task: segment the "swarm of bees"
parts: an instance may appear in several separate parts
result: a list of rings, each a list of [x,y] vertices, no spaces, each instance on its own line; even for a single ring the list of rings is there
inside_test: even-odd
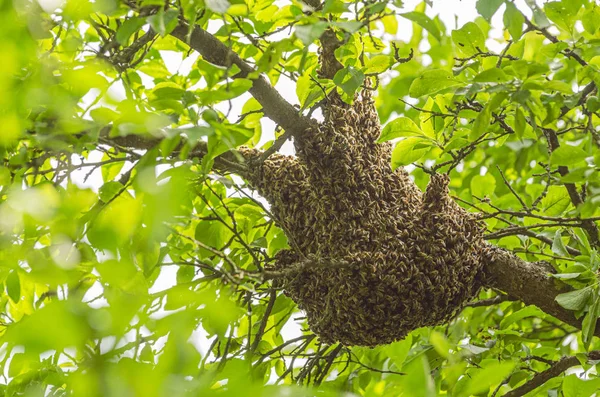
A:
[[[346,345],[372,346],[389,343],[402,338],[413,329],[447,322],[468,300],[473,298],[481,285],[482,273],[483,228],[481,223],[448,197],[448,176],[439,174],[433,175],[424,194],[414,183],[403,168],[392,171],[390,163],[391,145],[376,143],[380,133],[380,123],[369,91],[363,91],[350,106],[331,94],[325,113],[325,121],[295,138],[296,156],[272,155],[247,176],[252,185],[270,202],[272,212],[288,236],[292,248],[278,252],[273,270],[285,270],[282,281],[286,292],[307,315],[309,326],[325,342],[341,342]],[[248,149],[247,154],[251,158],[254,152]]]

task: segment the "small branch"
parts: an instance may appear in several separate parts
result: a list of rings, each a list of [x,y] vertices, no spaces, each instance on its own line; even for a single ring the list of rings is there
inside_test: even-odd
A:
[[[246,62],[219,40],[199,26],[195,26],[189,35],[189,26],[181,22],[171,33],[172,36],[186,43],[206,60],[214,64],[225,67],[236,65],[241,71],[233,78],[248,78],[252,80],[253,84],[249,91],[262,106],[265,115],[281,126],[287,131],[291,131],[294,135],[301,134],[311,126],[313,122],[300,114],[298,110],[284,99],[275,88],[270,85],[264,77],[260,75]]]
[[[490,306],[507,301],[514,301],[514,299],[513,299],[507,295],[499,295],[493,298],[492,298],[475,301],[466,304],[465,307],[483,307]]]
[[[551,379],[558,376],[570,368],[576,366],[580,365],[579,359],[573,355],[569,357],[565,357],[554,363],[546,370],[537,374],[529,381],[517,388],[503,395],[506,397],[520,397],[532,391],[545,383]],[[592,351],[588,353],[588,359],[596,360],[600,359],[600,351]]]

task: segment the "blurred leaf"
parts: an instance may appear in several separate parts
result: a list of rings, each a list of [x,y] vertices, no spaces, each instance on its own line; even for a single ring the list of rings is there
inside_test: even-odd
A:
[[[447,88],[463,85],[463,83],[455,79],[450,72],[443,70],[430,70],[425,72],[412,82],[409,91],[411,97],[416,98],[426,95],[430,95]]]
[[[476,8],[480,15],[489,21],[496,12],[500,6],[504,3],[504,0],[477,0]]]
[[[477,372],[471,376],[465,391],[465,395],[477,395],[483,393],[487,393],[491,387],[500,383],[513,372],[516,363],[508,361],[506,362],[492,363]]]
[[[421,12],[409,12],[407,13],[399,14],[403,17],[412,21],[416,23],[422,27],[426,30],[434,37],[439,41],[441,40],[441,34],[439,29],[435,22],[425,14]]]
[[[5,282],[7,294],[14,303],[19,303],[21,296],[21,289],[19,275],[17,270],[12,270],[7,277]]]

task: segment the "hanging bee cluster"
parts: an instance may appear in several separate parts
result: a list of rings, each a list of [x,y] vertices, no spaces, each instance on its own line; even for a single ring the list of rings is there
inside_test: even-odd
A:
[[[350,106],[331,94],[325,113],[325,121],[295,138],[296,156],[273,155],[253,169],[252,174],[247,176],[252,185],[270,202],[272,212],[287,234],[293,248],[279,252],[273,267],[284,275],[282,280],[285,291],[307,315],[309,326],[325,342],[341,342],[346,345],[375,346],[403,338],[413,329],[447,322],[468,300],[473,298],[481,284],[482,225],[448,197],[448,181],[447,175],[433,175],[424,194],[412,181],[403,169],[392,170],[390,164],[391,146],[375,142],[381,130],[370,92],[365,91]],[[246,150],[250,162],[259,152]]]

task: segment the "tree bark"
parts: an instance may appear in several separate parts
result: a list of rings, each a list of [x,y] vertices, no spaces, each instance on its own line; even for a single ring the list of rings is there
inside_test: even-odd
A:
[[[566,310],[557,303],[555,299],[557,295],[569,291],[568,285],[562,283],[551,276],[554,270],[551,266],[540,263],[534,263],[523,260],[514,254],[501,248],[490,245],[485,271],[486,278],[485,286],[498,289],[506,293],[511,297],[530,305],[535,305],[548,314],[553,316],[567,324],[580,329],[582,319],[576,319],[573,311]],[[600,324],[596,325],[595,335],[600,337]]]

